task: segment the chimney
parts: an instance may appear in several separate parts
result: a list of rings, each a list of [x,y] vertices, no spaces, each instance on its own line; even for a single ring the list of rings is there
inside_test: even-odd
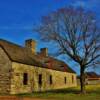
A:
[[[40,50],[40,54],[43,56],[48,56],[48,48],[41,48]]]
[[[37,53],[36,52],[36,41],[31,39],[29,39],[25,41],[25,47],[30,49],[33,54]]]

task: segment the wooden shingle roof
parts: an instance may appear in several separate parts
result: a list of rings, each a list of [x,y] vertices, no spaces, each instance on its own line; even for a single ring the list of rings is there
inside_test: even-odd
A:
[[[47,68],[60,71],[66,72],[75,73],[69,66],[62,61],[59,60],[52,57],[46,56],[48,57],[41,57],[40,55],[36,54],[36,55],[31,53],[30,49],[29,49],[25,47],[23,47],[8,41],[0,39],[0,48],[1,46],[6,53],[10,59],[11,61],[20,63],[29,65],[33,65],[34,66]]]

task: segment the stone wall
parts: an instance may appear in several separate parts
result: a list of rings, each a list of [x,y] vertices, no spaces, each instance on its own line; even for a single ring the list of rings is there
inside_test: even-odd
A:
[[[11,72],[10,74],[11,68],[11,62],[7,55],[1,47],[0,48],[0,94],[4,94],[8,93],[6,94],[10,93],[10,80]]]
[[[100,79],[98,80],[89,80],[87,78],[85,84],[88,85],[99,85],[100,83]],[[77,84],[80,85],[80,79],[77,79]]]
[[[43,91],[55,89],[65,88],[69,87],[73,87],[77,86],[76,74],[72,73],[62,72],[54,70],[44,68],[36,67],[28,65],[21,64],[19,63],[13,62],[12,65],[13,73],[12,71],[11,87],[11,94],[22,93],[26,93],[26,92],[30,93],[34,91]],[[23,85],[23,74],[26,73],[28,74],[28,83],[27,85]],[[42,84],[40,87],[39,83],[39,80],[38,79],[40,73],[42,76]],[[50,74],[52,77],[52,84],[50,84]],[[66,85],[65,82],[64,77],[66,77]],[[72,82],[72,78],[73,76],[73,80]]]
[[[96,85],[100,84],[100,80],[87,80],[86,84],[89,85]]]

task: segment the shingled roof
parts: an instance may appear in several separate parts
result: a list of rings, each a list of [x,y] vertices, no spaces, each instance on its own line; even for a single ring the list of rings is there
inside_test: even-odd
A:
[[[93,72],[86,72],[86,77],[89,78],[100,78],[100,77],[97,73]]]
[[[10,59],[11,61],[20,63],[29,65],[33,65],[34,66],[47,68],[60,71],[66,72],[75,73],[69,66],[62,61],[49,56],[45,57],[41,56],[38,54],[34,55],[36,54],[32,54],[32,53],[28,48],[20,46],[11,42],[4,40],[0,39],[0,48],[1,46],[6,53]]]

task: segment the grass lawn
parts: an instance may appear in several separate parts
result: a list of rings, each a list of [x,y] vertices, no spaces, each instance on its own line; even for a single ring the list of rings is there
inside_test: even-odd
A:
[[[49,100],[100,100],[100,85],[88,85],[87,87],[86,85],[87,94],[84,95],[80,94],[79,93],[79,87],[75,88],[71,88],[58,90],[51,91],[39,93],[24,94],[20,94],[17,96],[31,97],[39,98]]]

